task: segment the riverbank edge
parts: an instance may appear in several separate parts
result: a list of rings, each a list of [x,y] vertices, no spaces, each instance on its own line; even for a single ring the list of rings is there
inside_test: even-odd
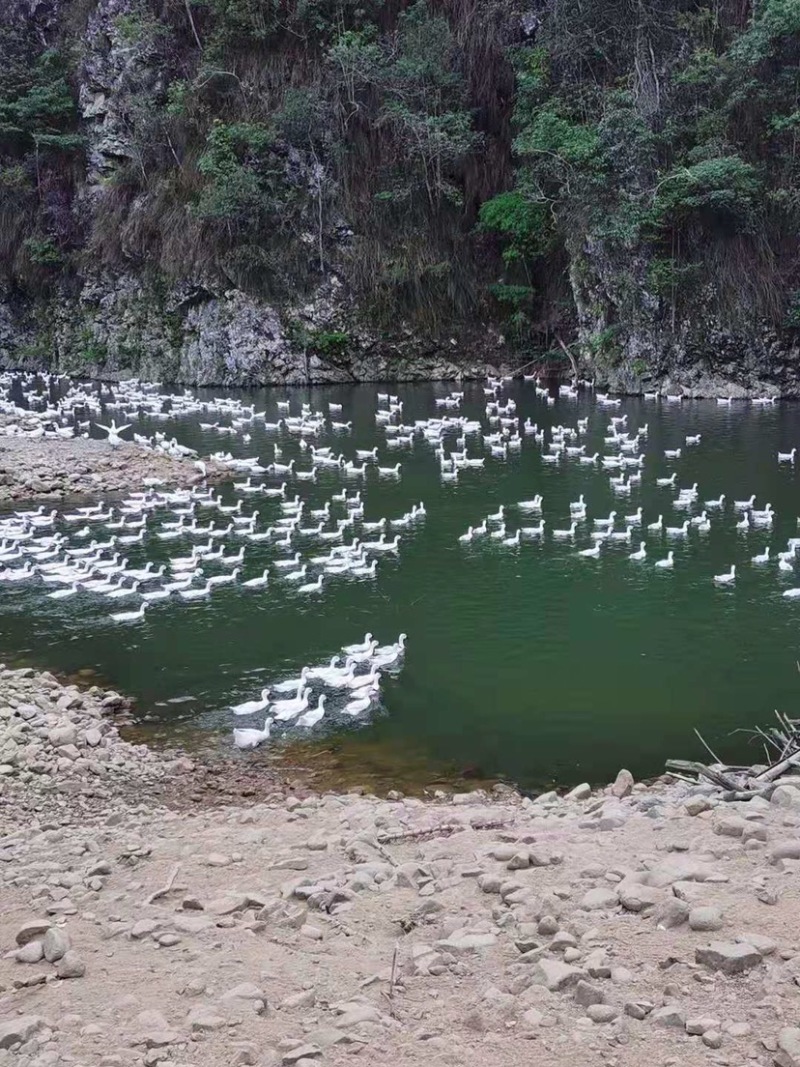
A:
[[[314,769],[295,762],[271,763],[265,748],[238,760],[209,748],[188,752],[184,747],[141,740],[141,732],[130,723],[134,701],[115,689],[64,681],[49,671],[0,664],[0,827],[5,814],[15,810],[18,816],[47,811],[63,794],[79,798],[84,816],[107,800],[135,804],[148,803],[181,812],[203,807],[237,807],[284,799],[289,796],[375,794],[357,782],[357,776],[337,789],[316,786]],[[482,789],[450,787],[420,790],[422,803],[450,802],[454,796],[471,795],[527,804],[535,797],[515,785],[492,779]],[[620,782],[628,783],[627,793],[634,787],[633,777],[623,769],[613,785],[578,783],[563,787],[561,793],[570,799],[620,790]],[[671,786],[671,778],[660,776],[637,785],[637,791],[661,792]],[[391,800],[406,795],[388,786],[375,792]],[[558,795],[554,789],[543,794],[550,798]]]
[[[239,383],[212,380],[200,382],[186,378],[167,380],[147,374],[135,375],[130,372],[103,371],[89,376],[69,374],[71,380],[112,386],[121,382],[134,380],[168,389],[216,389],[248,392],[274,388],[304,390],[313,387],[333,387],[366,385],[457,384],[486,381],[489,377],[516,381],[535,373],[552,386],[572,381],[572,374],[566,363],[560,372],[552,366],[534,360],[527,363],[486,363],[484,367],[469,366],[454,374],[425,373],[407,373],[338,377],[311,374],[307,377],[243,382]],[[787,388],[767,379],[751,378],[748,384],[726,377],[691,368],[686,374],[672,372],[643,382],[627,371],[614,371],[582,363],[581,369],[592,382],[591,388],[622,398],[642,398],[655,392],[662,401],[669,395],[681,395],[684,400],[725,400],[744,401],[762,397],[777,401],[800,401],[800,382]],[[51,373],[46,367],[33,372],[30,367],[12,365],[1,368],[8,373]]]

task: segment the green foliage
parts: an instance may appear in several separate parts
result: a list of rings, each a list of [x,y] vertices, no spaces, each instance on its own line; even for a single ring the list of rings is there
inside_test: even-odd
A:
[[[54,269],[60,267],[64,261],[64,257],[52,237],[46,236],[42,237],[32,236],[23,241],[23,245],[31,262],[40,267]]]
[[[490,293],[498,302],[511,308],[515,311],[519,311],[524,305],[529,305],[534,292],[531,286],[498,283],[490,286]]]
[[[77,113],[74,98],[66,79],[64,58],[54,51],[45,51],[29,69],[12,64],[0,74],[0,150],[22,152],[37,148],[70,153],[81,146],[83,140],[75,131]]]
[[[601,169],[603,163],[599,136],[596,128],[575,122],[559,114],[554,108],[543,108],[537,112],[515,141],[515,149],[522,156],[535,156],[540,155],[553,158],[556,163],[576,168]]]
[[[800,333],[800,290],[794,290],[788,296],[783,322],[784,328],[796,332]]]
[[[243,227],[258,223],[262,212],[271,210],[269,178],[275,173],[268,163],[267,151],[272,143],[272,137],[266,127],[245,123],[226,124],[217,119],[208,133],[205,150],[198,162],[198,170],[208,181],[195,206],[197,217],[217,220]]]
[[[656,189],[653,207],[653,217],[657,225],[674,225],[675,220],[691,215],[724,221],[744,229],[752,224],[759,198],[763,193],[763,184],[755,167],[737,156],[728,157],[703,160],[691,166],[678,169],[665,176]]]
[[[673,257],[653,257],[648,266],[648,284],[651,290],[659,296],[671,298],[678,292],[686,291],[690,286],[697,282],[699,273],[697,265],[682,263]]]
[[[345,353],[350,343],[350,336],[347,332],[332,330],[319,330],[310,332],[309,341],[309,347],[323,356],[340,356]]]
[[[166,37],[168,33],[167,29],[155,16],[143,2],[137,6],[117,15],[114,20],[114,27],[121,41],[128,46],[142,45],[147,46],[153,44],[157,39]]]
[[[552,220],[547,206],[544,202],[528,199],[521,190],[515,189],[500,194],[485,202],[480,208],[479,223],[481,229],[498,233],[506,240],[503,257],[507,264],[523,260],[531,260],[548,252],[552,244]]]

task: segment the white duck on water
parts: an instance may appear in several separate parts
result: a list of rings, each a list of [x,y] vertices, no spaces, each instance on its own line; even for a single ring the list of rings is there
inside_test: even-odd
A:
[[[245,715],[254,714],[267,708],[269,704],[269,699],[270,689],[267,687],[261,690],[261,698],[256,700],[252,700],[233,706],[231,709],[235,715]]]

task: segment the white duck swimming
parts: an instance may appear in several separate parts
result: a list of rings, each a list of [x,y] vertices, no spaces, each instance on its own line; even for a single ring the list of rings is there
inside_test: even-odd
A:
[[[717,584],[731,584],[735,582],[736,573],[736,569],[735,565],[732,565],[730,571],[722,574],[715,575],[713,581]]]
[[[324,705],[327,697],[323,694],[320,695],[317,707],[309,709],[297,719],[296,725],[300,727],[310,728],[317,724],[325,715]]]
[[[275,719],[278,721],[287,721],[295,717],[308,708],[310,688],[306,686],[298,697],[292,698],[272,702],[271,708],[275,713]]]
[[[342,652],[347,655],[355,655],[361,653],[369,652],[373,645],[373,633],[366,633],[362,642],[342,647]]]
[[[261,690],[261,699],[248,701],[232,707],[232,710],[235,715],[245,715],[254,714],[267,708],[269,704],[269,699],[270,689],[267,687]]]

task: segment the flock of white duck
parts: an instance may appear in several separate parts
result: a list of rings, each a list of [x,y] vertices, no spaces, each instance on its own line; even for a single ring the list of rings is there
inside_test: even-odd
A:
[[[650,559],[644,533],[661,547],[664,538],[673,542],[686,540],[692,531],[700,535],[710,532],[714,515],[722,522],[726,509],[726,495],[702,501],[697,483],[685,488],[677,485],[677,472],[653,480],[657,488],[673,495],[665,498],[664,511],[648,522],[641,505],[629,513],[625,505],[634,490],[641,488],[646,456],[642,444],[648,437],[648,423],[629,431],[627,415],[609,417],[603,441],[605,451],[587,455],[587,445],[579,442],[589,431],[589,417],[578,418],[574,426],[555,425],[546,432],[528,418],[521,424],[512,398],[502,405],[499,398],[503,381],[490,379],[484,390],[488,422],[499,429],[492,435],[483,435],[494,454],[506,457],[509,451],[519,451],[527,434],[540,449],[543,464],[575,464],[608,472],[609,487],[621,500],[619,508],[602,517],[589,518],[584,494],[569,504],[568,525],[548,531],[554,540],[577,545],[578,539],[588,535],[591,545],[574,551],[577,558],[598,560],[609,545],[638,546],[627,555],[632,563],[646,564]],[[546,520],[541,517],[544,496],[537,494],[531,498],[500,506],[497,511],[486,515],[478,525],[470,526],[457,540],[468,545],[485,537],[513,549],[525,540],[541,541],[546,535]],[[737,533],[772,529],[775,513],[771,503],[757,509],[755,493],[747,499],[732,501]],[[794,574],[800,537],[791,537],[784,548],[772,558],[769,547],[751,557],[751,563],[761,567],[776,561],[780,573]],[[680,445],[662,452],[666,463],[679,461],[686,450],[701,445],[702,434],[685,435]],[[441,458],[443,474],[451,478],[461,465],[476,462],[457,451]],[[671,549],[652,563],[657,570],[674,570],[675,550]],[[728,571],[712,576],[713,583],[724,586],[736,582],[737,567],[733,563]],[[777,453],[777,463],[794,467],[798,448]],[[597,393],[597,404],[612,409],[621,405],[620,399]],[[645,394],[647,399],[663,399],[670,404],[683,401],[682,395]],[[669,505],[681,515],[674,525],[665,525],[664,513]],[[560,396],[575,400],[579,393],[575,386],[560,386]],[[536,392],[552,406],[555,401],[549,391],[537,383]],[[752,404],[770,406],[776,402],[772,396],[753,399]],[[519,519],[514,533],[509,532],[507,521],[515,512]],[[800,587],[784,590],[785,598],[800,598]],[[732,406],[732,398],[719,398],[718,406]],[[460,394],[452,394],[448,402],[457,405]],[[535,524],[524,525],[533,516]]]
[[[50,601],[90,595],[108,604],[107,616],[113,623],[140,623],[159,602],[186,604],[207,599],[224,586],[253,593],[276,583],[305,597],[321,593],[334,580],[374,580],[381,560],[398,556],[402,539],[418,531],[427,514],[422,502],[397,517],[365,518],[365,503],[372,483],[402,481],[402,463],[379,461],[379,450],[396,455],[426,442],[433,451],[443,485],[456,485],[464,471],[511,458],[529,441],[545,464],[607,472],[611,489],[621,503],[606,516],[590,517],[583,493],[571,504],[563,526],[551,528],[542,516],[543,495],[502,505],[458,538],[463,545],[486,539],[510,548],[550,538],[573,548],[577,558],[592,560],[619,544],[634,564],[647,565],[653,546],[705,534],[728,513],[726,496],[702,501],[698,485],[679,487],[676,472],[653,480],[664,496],[662,514],[647,516],[629,500],[643,482],[648,425],[628,428],[628,416],[610,414],[621,401],[595,393],[597,407],[610,409],[601,452],[588,453],[589,416],[546,428],[518,416],[514,399],[501,400],[506,380],[489,378],[484,388],[484,418],[469,418],[461,413],[463,391],[435,398],[436,413],[405,424],[401,398],[380,392],[374,420],[380,444],[366,450],[346,447],[353,423],[342,419],[342,405],[327,403],[324,410],[305,402],[278,401],[277,417],[235,398],[163,394],[157,386],[130,380],[103,397],[94,387],[66,380],[0,375],[0,409],[6,434],[35,438],[87,436],[93,427],[105,431],[111,445],[119,445],[134,425],[150,432],[132,433],[130,440],[143,449],[196,458],[195,451],[158,428],[160,423],[194,416],[203,431],[236,442],[237,451],[248,451],[255,429],[270,436],[269,455],[245,456],[221,449],[212,457],[233,471],[232,497],[205,485],[175,490],[152,478],[122,500],[59,511],[41,506],[0,515],[0,590],[7,583],[37,583]],[[324,718],[327,691],[310,704],[313,689],[333,690],[347,697],[338,710],[348,717],[364,714],[379,700],[379,672],[401,662],[405,639],[381,648],[369,634],[361,645],[349,646],[326,667],[304,667],[299,676],[263,689],[260,698],[233,708],[237,715],[268,713],[263,729],[235,729],[236,747],[251,748],[267,739],[274,722],[310,729]],[[770,503],[759,509],[754,496],[732,502],[737,532],[772,528],[774,513]],[[785,576],[793,573],[800,538],[794,538],[773,558]],[[693,433],[662,453],[667,465],[702,443],[701,435]],[[338,484],[319,506],[312,506],[299,490],[318,482]],[[675,568],[675,551],[662,549],[651,563],[661,571]],[[153,545],[164,562],[131,562],[130,555],[148,553]],[[736,566],[712,579],[721,586],[736,582]],[[773,561],[769,548],[751,557],[753,565],[766,566]],[[557,399],[535,381],[536,395],[552,407]],[[794,467],[797,451],[777,454],[777,462]],[[561,386],[561,399],[577,398],[576,386]],[[665,525],[668,507],[680,517]],[[791,588],[783,596],[800,597],[800,588]],[[679,403],[681,397],[665,396],[665,403]]]
[[[315,726],[325,717],[327,698],[340,696],[338,713],[353,718],[363,715],[379,702],[381,671],[392,670],[394,674],[402,664],[405,649],[406,635],[401,633],[395,644],[380,646],[371,633],[367,633],[362,642],[346,646],[327,663],[315,666],[304,666],[298,676],[282,680],[262,689],[260,697],[234,706],[230,709],[238,716],[253,715],[267,711],[263,728],[233,728],[234,745],[241,749],[254,748],[270,738],[272,725],[290,723],[305,730]],[[314,707],[310,704],[312,689],[321,689]]]

